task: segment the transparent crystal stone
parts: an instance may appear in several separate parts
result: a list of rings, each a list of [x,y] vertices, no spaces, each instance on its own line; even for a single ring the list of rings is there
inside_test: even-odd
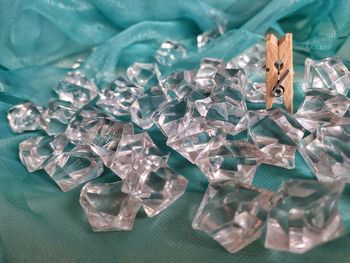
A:
[[[188,97],[193,91],[195,87],[194,86],[194,74],[196,74],[192,71],[181,71],[177,72],[174,72],[164,77],[161,77],[159,81],[162,89],[164,93],[167,97],[170,100],[177,99],[181,100]]]
[[[148,87],[152,87],[158,85],[158,76],[160,75],[158,67],[156,64],[148,63],[137,63],[137,62],[130,66],[127,70],[127,77],[128,77],[130,81],[143,87],[145,87],[146,91]]]
[[[203,231],[207,233],[225,248],[229,253],[235,253],[248,245],[260,237],[267,215],[270,204],[270,193],[266,191],[242,184],[230,180],[214,183],[209,185],[206,191],[203,199],[195,217],[192,223],[194,229]]]
[[[311,132],[315,131],[319,126],[325,126],[336,123],[339,119],[345,115],[349,108],[350,100],[346,97],[340,94],[334,92],[330,92],[325,90],[307,90],[306,93],[305,99],[303,103],[299,108],[295,115],[296,120],[306,129]]]
[[[272,165],[288,169],[294,169],[295,167],[295,155],[297,147],[278,143],[271,143],[260,149],[264,154],[262,159],[261,162],[263,163]]]
[[[123,135],[120,141],[111,163],[110,169],[117,174],[120,178],[125,179],[130,168],[137,155],[143,150],[156,147],[156,146],[148,134],[149,133],[142,133],[138,134],[128,135]]]
[[[96,85],[81,74],[72,74],[74,75],[68,76],[55,87],[54,90],[58,95],[60,100],[65,101],[71,102],[75,107],[80,108],[87,104],[97,96],[98,92]]]
[[[168,40],[161,44],[160,48],[156,51],[155,59],[160,65],[167,66],[172,66],[175,61],[182,58],[186,57],[187,52],[185,47],[181,44],[175,41],[172,41]]]
[[[127,193],[134,195],[142,199],[142,205],[148,217],[152,217],[158,214],[175,202],[185,191],[188,183],[187,179],[173,171],[166,163],[164,156],[154,155],[150,153],[141,152],[134,161],[126,177],[122,190]]]
[[[96,125],[97,127],[87,131],[89,135],[86,139],[86,144],[91,146],[92,151],[99,156],[107,167],[110,167],[112,164],[113,157],[121,139],[124,132],[124,127],[125,129],[124,123],[109,119],[110,118],[104,118],[99,121],[100,122]]]
[[[290,180],[285,182],[276,197],[276,204],[269,213],[265,243],[265,247],[270,249],[286,251],[297,253],[303,253],[308,251],[318,245],[341,236],[345,230],[337,209],[337,202],[343,190],[343,185],[338,183],[325,184],[312,180]]]
[[[70,141],[76,144],[85,144],[87,138],[90,138],[92,133],[89,134],[89,131],[96,130],[99,126],[100,122],[107,116],[95,108],[88,105],[83,108],[76,113],[72,118],[69,123],[65,132]]]
[[[239,73],[241,72],[240,70],[233,74],[238,77],[235,82],[237,87],[232,85],[225,87],[216,88],[210,96],[210,97],[204,100],[197,101],[198,110],[203,114],[204,114],[209,124],[216,127],[221,128],[225,133],[229,133],[233,134],[237,133],[236,126],[246,114],[246,107],[245,102],[239,86],[242,84],[237,85],[239,82],[243,81]]]
[[[209,42],[219,37],[225,33],[226,29],[227,28],[223,25],[218,25],[218,27],[212,30],[203,32],[203,33],[197,36],[197,47],[200,49],[204,48]]]
[[[207,146],[211,139],[216,137],[222,132],[217,128],[209,125],[205,119],[201,117],[197,118],[188,118],[190,119],[183,118],[179,126],[176,134],[167,140],[167,145],[169,146],[178,152],[191,162],[194,163],[197,157],[203,149]]]
[[[214,89],[216,86],[220,86],[221,85],[225,82],[226,78],[225,73],[225,64],[222,60],[214,58],[204,58],[201,62],[200,67],[195,77],[196,86],[196,90],[198,90],[205,93],[211,93]]]
[[[163,108],[159,115],[155,116],[155,121],[160,130],[164,133],[163,134],[169,138],[173,137],[177,132],[180,123],[185,115],[186,111],[186,102],[184,101],[178,102],[180,101],[171,101],[167,106]]]
[[[118,77],[115,81],[101,91],[99,99],[96,104],[107,112],[113,115],[130,115],[129,109],[131,105],[135,100],[135,99],[140,97],[144,94],[143,88],[138,85],[130,83],[126,78],[122,77]]]
[[[327,89],[334,90],[339,93],[346,96],[350,88],[350,72],[340,59],[339,57],[331,57],[321,60],[317,61],[307,58],[305,61],[304,87],[305,90],[314,89]]]
[[[62,153],[68,142],[66,136],[63,134],[59,134],[55,136],[51,136],[33,137],[28,139],[20,143],[19,148],[19,156],[21,161],[29,172],[33,172],[44,168],[45,161],[53,155],[56,155]]]
[[[137,125],[143,129],[148,129],[152,127],[154,123],[155,116],[161,109],[165,104],[167,102],[164,93],[158,90],[154,90],[154,92],[151,91],[145,94],[143,97],[136,99],[130,108],[131,120]]]
[[[299,150],[312,172],[314,173],[318,180],[322,181],[331,182],[337,180],[341,180],[346,182],[350,182],[350,137],[350,118],[344,118],[336,124],[332,126],[321,127],[317,130],[316,135],[312,134],[305,138],[299,143]]]
[[[219,137],[211,141],[206,148],[204,148],[195,161],[198,166],[211,183],[231,179],[247,184],[251,184],[257,168],[262,157],[262,154],[256,146],[246,141],[241,141],[237,140],[233,141],[229,141]]]
[[[43,112],[42,117],[41,127],[50,135],[54,135],[65,131],[69,122],[72,117],[78,110],[74,105],[69,102],[57,100],[51,100],[48,105],[47,109]]]
[[[119,182],[109,183],[89,182],[82,188],[80,196],[80,203],[89,222],[93,230],[97,232],[102,231],[122,231],[131,230],[133,227],[134,221],[141,204],[141,200],[131,195],[121,192],[122,183],[120,180]]]
[[[247,74],[248,78],[258,75],[261,77],[261,76],[265,75],[265,44],[262,42],[258,42],[258,43],[250,47],[245,50],[240,54],[229,61],[228,62],[226,67],[228,68],[237,69],[244,69],[245,73]]]
[[[45,170],[50,176],[64,192],[74,188],[80,185],[101,175],[103,171],[103,163],[100,157],[93,153],[90,147],[85,145],[78,145],[68,152],[64,152],[60,154],[53,156],[46,161],[44,168]]]
[[[268,111],[260,111],[250,112],[249,123],[250,124],[249,131],[253,141],[260,146],[265,146],[269,144],[277,142],[281,144],[285,144],[294,146],[302,139],[304,135],[304,131],[300,125],[292,115],[288,114],[285,110],[280,108],[276,108],[276,109]]]
[[[29,131],[36,130],[40,129],[41,118],[41,114],[43,110],[42,107],[31,102],[27,102],[25,103],[19,104],[12,107],[8,110],[7,119],[8,119],[11,130],[16,133],[21,133],[25,131]]]

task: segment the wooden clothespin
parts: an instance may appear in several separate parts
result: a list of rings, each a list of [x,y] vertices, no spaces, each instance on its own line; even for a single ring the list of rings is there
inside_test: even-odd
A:
[[[266,109],[270,109],[272,106],[275,97],[279,97],[282,96],[283,100],[283,104],[288,112],[293,113],[293,64],[292,41],[292,33],[287,33],[284,37],[279,40],[272,34],[267,34],[266,37]]]

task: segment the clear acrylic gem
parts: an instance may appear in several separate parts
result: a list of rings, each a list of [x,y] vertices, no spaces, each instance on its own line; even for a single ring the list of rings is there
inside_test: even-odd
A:
[[[120,141],[117,149],[114,155],[113,160],[111,164],[110,169],[116,173],[120,178],[125,179],[130,168],[137,155],[142,151],[156,146],[148,134],[149,133],[142,133],[138,134],[128,135],[123,135]]]
[[[51,100],[48,105],[47,109],[43,112],[42,117],[41,127],[50,135],[54,135],[65,131],[69,122],[72,117],[78,110],[74,105],[69,102],[57,100]]]
[[[288,169],[294,169],[295,167],[295,155],[297,147],[278,143],[271,143],[260,149],[264,154],[264,155],[261,161],[263,163],[272,165]]]
[[[191,162],[194,163],[197,157],[203,149],[207,146],[211,139],[217,137],[221,133],[219,129],[208,124],[206,120],[202,117],[194,118],[183,118],[179,125],[177,133],[172,137],[167,140],[167,145],[171,147],[182,155]]]
[[[160,111],[167,101],[165,96],[163,92],[159,91],[158,89],[154,89],[144,95],[143,97],[136,99],[130,108],[131,120],[137,125],[143,129],[148,129],[152,127],[154,123],[155,114],[156,114]]]
[[[307,58],[305,61],[305,65],[304,86],[305,90],[314,89],[328,89],[333,90],[341,94],[346,96],[350,88],[350,72],[340,59],[339,57],[332,57],[317,61]]]
[[[43,110],[43,108],[31,102],[27,102],[25,103],[19,104],[12,107],[8,110],[7,118],[10,126],[13,132],[20,133],[27,131],[37,130],[40,129],[41,118],[41,114]]]
[[[305,138],[299,143],[299,150],[312,172],[314,173],[318,180],[322,181],[331,182],[337,180],[341,180],[346,182],[350,182],[350,176],[349,172],[350,168],[350,118],[343,118],[336,124],[332,126],[321,127],[317,130],[316,135],[312,134]]]
[[[167,66],[172,66],[174,62],[179,59],[186,57],[186,48],[181,44],[175,41],[172,41],[168,40],[161,44],[160,48],[156,51],[155,59],[160,65]]]
[[[19,148],[19,156],[21,161],[29,172],[33,172],[44,168],[45,161],[53,155],[56,155],[62,153],[68,142],[66,136],[63,134],[59,134],[56,136],[51,136],[33,137],[26,140],[20,143]]]
[[[242,184],[231,180],[214,183],[209,185],[192,224],[193,229],[204,231],[218,242],[230,253],[235,253],[248,245],[260,237],[267,215],[270,204],[270,193],[266,191]]]
[[[146,63],[135,63],[127,69],[127,75],[130,81],[143,87],[145,87],[145,90],[148,90],[149,87],[152,87],[158,85],[158,76],[160,75],[158,67],[156,64]]]
[[[237,56],[233,58],[228,62],[226,67],[228,68],[237,69],[244,69],[245,73],[247,74],[248,78],[256,76],[262,77],[265,73],[265,47],[264,43],[260,42],[250,47],[245,50],[240,54]]]
[[[197,36],[197,47],[200,49],[204,48],[209,42],[217,38],[225,33],[226,29],[227,28],[223,25],[218,25],[218,27],[212,30],[204,32],[201,34]]]
[[[262,154],[256,146],[246,141],[241,141],[237,140],[233,141],[229,141],[219,137],[210,142],[206,148],[200,153],[195,162],[210,182],[216,182],[231,179],[247,184],[251,184],[253,180],[254,175],[262,157]]]
[[[226,78],[225,73],[225,64],[222,60],[214,58],[204,58],[201,62],[200,67],[195,77],[196,85],[196,90],[198,90],[205,93],[211,93],[214,89],[216,86],[220,86],[221,85],[225,82]]]
[[[86,140],[86,144],[91,146],[91,148],[94,152],[96,154],[101,158],[106,166],[109,167],[112,165],[112,159],[118,146],[124,132],[124,127],[125,129],[124,123],[109,119],[110,118],[102,118],[96,128],[97,129],[88,130],[89,136],[88,140]]]
[[[169,138],[173,137],[177,132],[180,123],[185,115],[186,111],[186,102],[184,101],[179,102],[177,101],[172,101],[165,107],[163,109],[156,117],[155,115],[155,121],[157,125],[161,130],[165,136]]]
[[[89,182],[82,188],[80,196],[80,203],[89,222],[93,230],[97,232],[102,231],[124,231],[132,229],[136,215],[141,205],[141,200],[131,195],[121,192],[122,183],[120,180],[119,182],[109,183]]]
[[[107,112],[113,115],[128,115],[130,114],[129,110],[130,106],[135,100],[135,99],[140,97],[144,94],[143,88],[138,85],[130,83],[126,78],[122,77],[118,77],[114,82],[110,84],[100,93],[100,97],[96,104]]]
[[[299,108],[295,115],[296,120],[306,129],[311,132],[315,131],[319,126],[325,126],[336,123],[341,117],[345,115],[349,108],[350,100],[346,97],[340,94],[323,90],[308,90],[306,93],[305,99],[303,103]]]
[[[68,152],[64,152],[60,154],[53,156],[49,159],[47,161],[44,167],[45,170],[64,192],[74,188],[80,185],[101,175],[103,171],[103,163],[99,156],[93,153],[90,147],[85,145],[78,145]]]
[[[304,136],[304,131],[300,125],[292,115],[288,114],[285,110],[280,108],[275,109],[270,111],[260,111],[250,112],[251,116],[249,118],[249,131],[253,141],[260,146],[265,146],[272,143],[277,142],[284,144],[295,146]]]
[[[91,142],[95,135],[98,130],[105,121],[107,115],[99,111],[95,108],[88,105],[76,113],[71,120],[65,132],[67,136],[73,143],[78,144],[86,144],[87,142]]]
[[[276,204],[269,213],[265,243],[265,247],[276,250],[288,251],[295,253],[303,253],[308,251],[318,245],[341,236],[345,230],[338,212],[337,206],[337,202],[343,190],[343,185],[338,183],[326,184],[311,180],[290,180],[285,182],[275,198]]]
[[[194,74],[196,74],[192,71],[180,71],[178,72],[174,72],[164,77],[161,77],[159,81],[162,89],[164,93],[167,97],[170,100],[177,99],[181,100],[188,97],[193,91],[195,87],[193,82],[194,80]]]
[[[175,202],[185,191],[188,183],[187,179],[173,171],[166,163],[167,156],[153,155],[154,150],[150,153],[146,152],[141,152],[134,161],[126,177],[122,190],[127,193],[134,195],[142,199],[142,205],[146,213],[150,218],[158,214]]]
[[[81,74],[73,74],[72,76],[68,76],[55,87],[54,90],[58,95],[60,100],[71,102],[75,107],[80,108],[87,104],[97,96],[98,92],[96,85]]]
[[[233,74],[235,79],[237,75],[237,78],[231,86],[225,87],[216,88],[209,98],[201,101],[197,101],[197,107],[200,103],[203,110],[199,107],[198,108],[201,114],[205,114],[207,120],[210,125],[220,128],[226,133],[230,133],[233,134],[237,133],[236,126],[245,115],[246,113],[246,107],[240,87],[241,84],[236,84],[242,81],[240,74],[240,70]]]

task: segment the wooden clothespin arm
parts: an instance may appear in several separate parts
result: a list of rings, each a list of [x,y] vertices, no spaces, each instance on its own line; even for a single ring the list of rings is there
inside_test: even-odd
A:
[[[292,41],[292,33],[287,33],[284,37],[279,40],[272,34],[267,34],[266,37],[266,109],[270,109],[273,104],[275,96],[276,97],[282,96],[284,105],[288,112],[293,113],[293,64]]]

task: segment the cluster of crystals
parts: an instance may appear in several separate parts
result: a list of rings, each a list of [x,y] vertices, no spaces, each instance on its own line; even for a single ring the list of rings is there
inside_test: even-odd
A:
[[[132,124],[119,121],[116,117],[128,113],[137,97],[147,106],[147,94],[156,98],[154,87],[145,93],[136,80],[144,84],[136,71],[129,72],[129,77],[120,77],[98,94],[96,86],[79,72],[69,74],[65,80],[61,82],[55,90],[59,98],[50,101],[46,109],[31,102],[19,104],[9,109],[8,118],[12,130],[17,133],[40,129],[48,134],[28,139],[19,144],[19,158],[29,172],[33,172],[43,169],[63,191],[68,191],[101,175],[105,166],[112,170],[122,181],[111,183],[88,182],[81,190],[80,203],[94,231],[128,230],[132,228],[136,216],[141,206],[149,217],[155,216],[171,205],[184,193],[188,183],[187,179],[172,170],[167,163],[169,155],[163,153],[154,143],[147,133],[135,133]],[[135,76],[135,82],[128,81],[131,76]],[[147,112],[151,115],[157,104]],[[165,97],[160,88],[158,93]],[[142,113],[147,114],[143,108]],[[93,99],[98,95],[98,100]],[[147,78],[152,79],[148,74]]]
[[[175,172],[168,166],[167,161],[169,156],[161,152],[154,143],[147,133],[136,134],[128,132],[124,133],[112,158],[110,169],[116,173],[122,180],[114,183],[108,183],[90,182],[85,185],[81,191],[80,199],[80,203],[94,231],[116,231],[131,230],[133,226],[135,218],[141,206],[147,215],[147,216],[152,217],[158,214],[175,202],[184,193],[188,183],[187,179]]]
[[[167,164],[168,156],[159,150],[147,133],[134,133],[133,126],[116,120],[121,116],[129,115],[133,123],[143,129],[149,129],[155,124],[167,138],[167,145],[191,162],[197,165],[210,183],[193,223],[193,228],[208,233],[232,254],[260,237],[266,221],[267,231],[265,246],[272,249],[303,253],[317,245],[340,236],[345,231],[337,210],[337,202],[343,189],[343,182],[349,182],[350,157],[349,152],[350,119],[348,109],[349,72],[339,58],[330,58],[319,61],[306,60],[304,86],[306,96],[303,103],[293,116],[281,108],[270,110],[249,110],[250,103],[261,103],[265,101],[265,56],[263,44],[259,43],[227,62],[214,58],[203,58],[197,70],[176,71],[166,75],[161,74],[159,66],[172,66],[178,59],[186,57],[186,48],[175,41],[165,41],[154,55],[157,63],[135,63],[100,92],[92,82],[79,72],[70,75],[54,89],[60,98],[49,102],[47,109],[29,102],[12,107],[7,115],[13,132],[43,129],[49,136],[31,138],[20,144],[20,158],[30,172],[44,169],[64,191],[99,176],[105,165],[123,180],[115,183],[89,182],[82,188],[80,202],[94,231],[119,230],[130,230],[140,207],[150,216],[155,216],[169,206],[184,193],[187,183],[186,179],[172,170]],[[256,170],[261,163],[289,169],[295,168],[295,156],[297,149],[319,181],[287,181],[276,194],[251,186]],[[223,33],[223,28],[199,36],[197,45],[201,48],[212,39]]]
[[[267,225],[265,244],[266,248],[297,253],[303,253],[327,241],[337,238],[345,233],[345,226],[338,211],[337,205],[344,186],[341,182],[325,183],[309,180],[290,180],[285,182],[277,192],[273,193],[231,180],[227,180],[213,183],[209,185],[192,224],[193,229],[205,232],[218,242],[230,253],[235,253],[255,241],[262,235],[263,229]]]
[[[247,109],[246,100],[246,93],[248,82],[244,69],[232,68],[232,61],[228,63],[218,59],[210,58],[204,58],[197,71],[175,72],[165,77],[161,77],[159,82],[166,97],[167,101],[162,103],[157,112],[152,116],[157,125],[167,137],[167,145],[174,149],[191,162],[198,165],[210,182],[232,179],[238,180],[244,183],[251,184],[256,170],[259,164],[264,163],[290,169],[295,168],[295,154],[297,145],[304,135],[304,129],[292,116],[282,109],[252,111]],[[256,64],[256,60],[251,59],[252,63]]]

